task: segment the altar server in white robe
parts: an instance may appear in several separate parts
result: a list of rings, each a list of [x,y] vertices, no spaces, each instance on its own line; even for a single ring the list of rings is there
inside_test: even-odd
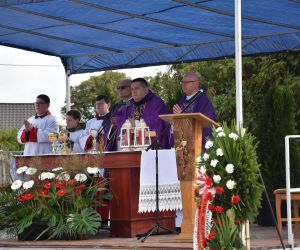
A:
[[[31,117],[27,120],[24,120],[24,124],[19,131],[17,137],[18,143],[25,144],[24,151],[23,155],[34,155],[47,154],[51,153],[52,149],[48,136],[49,133],[58,133],[59,125],[56,117],[51,114],[49,110],[50,102],[50,98],[46,95],[42,94],[37,96],[35,106],[36,115]]]
[[[84,131],[85,127],[84,125],[80,123],[81,117],[81,113],[77,110],[69,110],[66,114],[66,120],[67,130],[69,138],[69,143],[73,153],[81,153],[85,151],[80,147],[79,140],[79,139],[81,135]]]
[[[101,136],[104,141],[104,151],[106,147],[107,144],[108,146],[109,140],[108,135],[111,128],[110,115],[109,110],[110,106],[110,102],[108,97],[105,95],[98,95],[96,98],[95,106],[96,116],[93,118],[87,121],[85,130],[84,131],[80,137],[79,140],[80,145],[83,150],[86,151],[90,150],[92,148],[92,144],[93,138],[91,135],[91,129],[95,129],[98,133],[97,138],[98,143]]]

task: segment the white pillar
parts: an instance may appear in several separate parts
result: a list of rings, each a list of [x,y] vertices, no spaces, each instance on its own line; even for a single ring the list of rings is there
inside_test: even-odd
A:
[[[71,105],[70,90],[70,82],[69,78],[70,72],[68,69],[65,74],[66,80],[66,111],[69,111],[71,109]]]
[[[242,37],[241,24],[241,0],[235,0],[235,55],[236,77],[236,117],[237,129],[239,130],[243,128],[243,111],[242,92],[242,50],[241,41]]]

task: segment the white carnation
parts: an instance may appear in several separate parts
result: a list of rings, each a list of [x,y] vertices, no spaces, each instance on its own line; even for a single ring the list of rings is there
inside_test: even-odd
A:
[[[30,167],[27,169],[26,169],[25,173],[28,175],[32,175],[36,174],[37,170],[36,168]]]
[[[196,158],[196,162],[199,163],[201,162],[201,156],[199,156]]]
[[[218,137],[224,137],[225,135],[226,134],[222,131],[218,133]]]
[[[21,180],[18,180],[14,181],[11,185],[11,189],[14,190],[18,190],[22,185],[22,181]]]
[[[212,160],[211,159],[210,165],[215,168],[216,166],[219,161],[216,159]]]
[[[213,179],[214,183],[218,184],[218,182],[219,184],[221,180],[221,176],[219,175],[213,175]]]
[[[33,188],[34,182],[35,181],[31,180],[23,183],[23,188],[26,190],[31,188],[32,186]]]
[[[208,155],[210,154],[204,153],[203,156],[203,160],[206,161],[208,160],[210,156]]]
[[[76,174],[74,178],[79,182],[83,182],[87,180],[87,176],[84,174]]]
[[[217,133],[222,132],[223,132],[223,128],[222,127],[218,127],[216,130]]]
[[[18,168],[16,172],[17,174],[21,174],[25,172],[28,168],[27,166],[23,166],[23,167]]]
[[[50,172],[44,172],[40,174],[38,178],[43,181],[43,180],[47,179],[51,179],[55,178],[55,174]]]
[[[208,149],[212,147],[213,145],[213,141],[208,140],[205,144],[205,149]]]
[[[230,133],[229,136],[229,138],[233,138],[231,139],[236,140],[240,137],[238,135],[234,133]]]
[[[232,164],[227,164],[225,168],[226,172],[230,174],[234,172],[234,165]]]
[[[203,176],[206,172],[206,170],[205,166],[201,166],[200,168],[200,172]]]
[[[230,190],[231,190],[235,187],[236,183],[236,182],[232,180],[228,180],[226,184],[226,187]]]
[[[221,148],[218,148],[216,151],[216,155],[219,156],[223,156],[223,152]]]
[[[61,171],[64,169],[62,167],[58,167],[51,170],[54,172]]]
[[[50,172],[47,172],[47,176],[46,174],[47,179],[54,179],[55,178],[55,174]]]
[[[63,172],[59,174],[58,174],[56,178],[57,179],[63,181],[69,181],[70,180],[70,176],[67,172]]]
[[[98,173],[99,169],[96,167],[87,167],[87,171],[89,174],[93,174],[94,175]]]

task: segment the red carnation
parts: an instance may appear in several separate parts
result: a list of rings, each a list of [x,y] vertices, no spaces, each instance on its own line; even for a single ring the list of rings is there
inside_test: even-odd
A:
[[[78,181],[76,179],[72,179],[66,183],[68,184],[66,185],[72,185],[76,183]]]
[[[220,186],[216,186],[216,192],[219,196],[220,195],[224,193],[224,188]]]
[[[25,197],[26,201],[31,200],[34,196],[35,195],[31,192],[32,193],[25,194]]]
[[[224,211],[223,207],[219,206],[215,206],[215,207],[214,211],[219,214],[222,214]]]
[[[57,181],[55,185],[56,188],[62,188],[64,185],[65,184],[61,181]]]
[[[238,204],[240,201],[240,196],[238,195],[233,195],[231,198],[231,203],[234,204]]]
[[[44,184],[44,188],[46,189],[50,189],[52,185],[50,182],[48,182]]]
[[[235,220],[234,224],[235,223],[237,225],[239,225],[241,223],[240,220]]]
[[[46,189],[41,189],[40,191],[39,189],[38,196],[43,197],[48,195],[48,190]]]
[[[208,209],[212,212],[216,211],[215,210],[215,208],[213,204],[209,204],[208,207]]]
[[[17,199],[19,202],[25,202],[26,201],[25,194],[22,194],[18,196]]]
[[[215,231],[212,230],[207,237],[207,240],[212,240],[215,236],[216,235]]]
[[[56,192],[57,197],[58,196],[61,197],[65,195],[68,191],[67,189],[62,189]]]

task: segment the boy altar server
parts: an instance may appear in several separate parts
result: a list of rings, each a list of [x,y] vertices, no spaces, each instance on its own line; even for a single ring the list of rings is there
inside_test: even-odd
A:
[[[31,117],[27,120],[24,120],[24,124],[19,131],[17,137],[18,142],[25,145],[24,151],[23,155],[32,155],[47,154],[51,153],[52,149],[48,136],[49,133],[58,133],[59,125],[56,117],[51,114],[49,110],[50,103],[50,99],[46,94],[41,94],[36,97],[35,107],[36,115]]]

